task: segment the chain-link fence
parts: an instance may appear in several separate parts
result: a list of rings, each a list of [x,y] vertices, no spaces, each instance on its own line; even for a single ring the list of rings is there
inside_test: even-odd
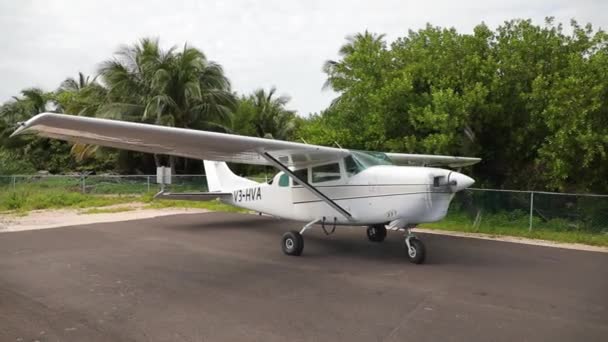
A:
[[[157,183],[157,179],[156,175],[89,175],[85,176],[81,175],[14,175],[10,176],[0,176],[0,191],[14,189],[48,190],[57,189],[92,194],[142,194],[152,192],[158,192],[161,188],[161,184]],[[175,192],[202,191],[207,191],[207,183],[204,175],[173,175],[171,178],[171,184],[166,184],[164,189]],[[251,179],[260,182],[266,181],[267,177],[248,177]]]
[[[596,233],[608,233],[608,195],[581,194],[546,192],[485,189],[477,189],[473,188],[457,193],[451,205],[446,219],[447,223],[454,222],[463,225],[468,225],[472,231],[494,231],[498,232],[514,228],[520,229],[525,227],[529,230],[538,229],[557,231],[580,231]]]
[[[477,189],[473,188],[457,193],[451,205],[446,219],[440,223],[448,229],[451,224],[469,227],[471,231],[500,232],[510,228],[521,229],[545,229],[555,231],[581,231],[599,233],[608,233],[608,195],[578,194],[505,190],[485,189]],[[156,175],[16,175],[12,176],[0,176],[0,191],[15,189],[26,189],[30,191],[65,190],[90,194],[111,195],[143,194],[160,191],[161,185],[156,182]],[[166,185],[166,189],[173,192],[200,191],[207,191],[207,183],[204,175],[173,175],[171,185]],[[258,182],[268,181],[268,177],[249,177]]]

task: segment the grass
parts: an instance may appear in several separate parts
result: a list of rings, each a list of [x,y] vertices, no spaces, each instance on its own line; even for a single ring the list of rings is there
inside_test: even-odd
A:
[[[17,213],[43,209],[76,208],[81,208],[100,207],[137,201],[142,196],[132,195],[106,196],[87,195],[76,192],[49,190],[28,191],[30,190],[0,191],[0,212],[15,212]]]
[[[608,233],[599,231],[595,232],[584,230],[572,223],[561,220],[552,220],[544,222],[534,216],[533,223],[533,229],[529,230],[529,217],[509,217],[509,215],[501,214],[486,215],[478,225],[473,225],[473,220],[464,214],[452,213],[443,220],[435,223],[421,224],[422,228],[473,233],[481,233],[496,236],[511,236],[545,240],[569,243],[579,243],[597,246],[608,246]]]
[[[148,204],[144,208],[162,209],[163,208],[189,208],[204,209],[212,211],[233,212],[238,212],[243,213],[250,212],[249,210],[236,207],[222,203],[218,200],[206,201],[195,201],[173,200],[153,200],[153,194],[147,194],[140,197],[141,201]]]
[[[80,213],[83,214],[97,214],[110,213],[114,213],[130,211],[134,210],[135,209],[130,207],[126,207],[122,206],[124,207],[101,208],[92,208],[84,211]]]
[[[100,207],[131,202],[150,202],[152,195],[148,191],[147,177],[133,177],[125,179],[113,177],[93,177],[87,178],[85,186],[87,194],[81,193],[82,187],[79,177],[37,177],[33,176],[24,181],[20,179],[15,188],[10,184],[0,185],[0,213],[7,212],[18,215],[34,210],[68,208],[83,208]],[[171,190],[176,191],[201,191],[205,187],[197,177],[191,181],[172,185]],[[165,207],[171,206],[182,207],[192,207],[191,204],[173,201],[177,203],[167,203]],[[150,192],[158,191],[157,184],[151,183]]]
[[[78,178],[57,177],[39,178],[33,177],[25,183],[18,183],[15,189],[10,185],[0,186],[0,212],[23,213],[33,210],[67,208],[81,208],[100,207],[136,201],[139,195],[129,194],[121,194],[121,192],[115,192],[119,195],[107,196],[95,196],[80,193],[81,188]]]
[[[153,193],[148,193],[141,195],[119,195],[115,196],[107,195],[85,194],[77,192],[63,191],[55,189],[35,189],[37,190],[19,188],[18,190],[0,191],[0,213],[7,213],[23,215],[32,210],[50,209],[71,208],[77,209],[92,208],[83,212],[85,214],[109,213],[131,210],[129,207],[104,208],[105,207],[124,203],[141,202],[146,204],[144,208],[160,209],[165,208],[191,208],[204,209],[213,211],[236,212],[249,212],[247,210],[231,206],[217,201],[200,201],[162,200],[153,200]]]

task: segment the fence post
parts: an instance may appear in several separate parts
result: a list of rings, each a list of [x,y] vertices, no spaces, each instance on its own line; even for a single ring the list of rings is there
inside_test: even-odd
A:
[[[150,192],[150,176],[147,176],[147,192]]]
[[[84,193],[85,195],[86,191],[85,176],[83,175],[81,175],[81,191],[83,195]]]
[[[12,177],[12,182],[13,190],[17,189],[16,188],[16,177],[14,174]]]
[[[533,230],[532,229],[533,221],[533,211],[534,195],[534,191],[530,192],[530,209],[529,226],[529,231]]]

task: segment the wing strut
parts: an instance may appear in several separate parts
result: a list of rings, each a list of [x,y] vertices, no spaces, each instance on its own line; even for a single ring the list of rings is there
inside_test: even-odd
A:
[[[352,215],[347,211],[340,206],[335,202],[321,192],[316,188],[307,182],[307,181],[300,178],[293,172],[287,167],[272,156],[267,152],[261,154],[264,159],[265,159],[279,169],[287,174],[292,178],[298,183],[310,191],[315,195],[341,214],[349,220],[353,220]]]

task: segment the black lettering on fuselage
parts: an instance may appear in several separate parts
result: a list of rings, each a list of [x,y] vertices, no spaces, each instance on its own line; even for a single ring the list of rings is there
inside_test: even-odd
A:
[[[243,190],[235,190],[233,193],[233,201],[236,202],[244,202],[242,201],[248,202],[252,201],[261,200],[262,198],[261,190],[260,186],[255,188],[250,188]]]

